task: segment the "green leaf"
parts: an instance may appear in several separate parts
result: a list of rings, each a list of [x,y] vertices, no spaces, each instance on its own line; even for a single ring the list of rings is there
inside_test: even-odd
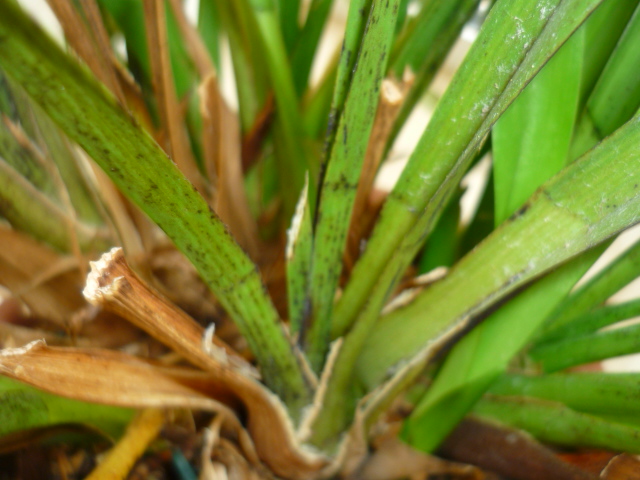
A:
[[[637,400],[640,393],[640,373],[610,373],[594,372],[592,373],[560,373],[545,375],[504,375],[490,387],[489,393],[496,395],[533,397],[562,403],[573,410],[600,415],[612,414],[629,415],[640,415],[640,406]]]
[[[310,138],[320,140],[326,133],[327,126],[329,119],[334,85],[336,80],[337,70],[337,61],[332,64],[327,71],[317,87],[305,100],[304,107],[303,117],[305,131]]]
[[[636,0],[605,0],[594,12],[585,23],[585,51],[581,86],[580,91],[582,105],[586,101],[599,77],[636,7],[640,2]]]
[[[354,67],[359,54],[366,23],[370,15],[371,6],[372,0],[354,0],[349,2],[349,7],[345,29],[345,33],[338,65],[337,70],[326,138],[326,144],[329,149],[332,146],[337,127],[337,122],[342,111],[347,94],[349,90]]]
[[[451,24],[458,26],[458,34],[461,27],[460,18],[468,19],[469,11],[476,11],[479,1],[475,0],[430,0],[423,3],[421,10],[416,17],[411,19],[396,40],[391,56],[389,68],[397,77],[401,77],[406,67],[410,67],[412,71],[418,72],[433,48],[442,40],[442,35]],[[452,43],[448,43],[447,51]]]
[[[399,55],[393,63],[392,71],[398,76],[402,76],[406,61],[413,65],[415,77],[395,121],[387,142],[386,150],[389,151],[398,134],[416,105],[424,95],[446,57],[459,37],[460,33],[476,11],[479,4],[479,0],[462,0],[450,1],[433,0],[426,3],[412,29],[410,24],[407,29],[407,33],[403,33],[397,40],[394,50]],[[406,51],[407,59],[401,54]]]
[[[584,44],[584,28],[580,28],[547,64],[495,124],[492,133],[494,187],[495,191],[496,225],[500,224],[516,211],[535,191],[544,182],[566,165],[578,106]]]
[[[119,438],[136,411],[125,408],[94,404],[73,400],[44,392],[0,375],[0,437],[29,429],[45,427],[66,423],[78,423],[96,428],[113,438]]]
[[[308,285],[311,266],[313,238],[312,233],[311,213],[308,203],[308,177],[296,209],[288,235],[286,253],[287,293],[290,328],[291,334],[299,333],[308,308]]]
[[[572,153],[574,157],[581,154],[590,148],[600,139],[604,138],[629,119],[640,106],[640,80],[637,74],[637,66],[640,61],[640,54],[636,48],[640,40],[640,6],[638,6],[608,61],[595,87],[590,96],[578,126],[572,148]]]
[[[199,4],[198,21],[198,30],[205,45],[215,65],[217,72],[221,73],[220,48],[221,21],[219,9],[216,0],[200,0]]]
[[[190,260],[245,336],[261,367],[265,383],[279,395],[296,416],[307,402],[309,392],[300,367],[280,324],[277,313],[263,286],[256,267],[233,240],[222,223],[173,163],[146,133],[142,131],[90,75],[61,51],[44,33],[16,7],[5,3],[0,16],[0,63],[8,75],[21,85],[58,125],[92,157],[126,195],[160,226]]]
[[[330,12],[334,0],[311,0],[307,17],[294,49],[291,60],[293,79],[296,91],[299,96],[304,92],[308,82],[312,65],[318,46],[320,38]]]
[[[637,47],[640,42],[640,7],[638,7],[619,41],[591,95],[586,108],[589,115],[594,122],[594,126],[603,137],[609,135],[622,124],[632,117],[640,104],[640,79],[637,73],[637,66],[640,62],[640,52]],[[624,97],[619,93],[624,91]],[[622,96],[626,101],[621,101]]]
[[[27,232],[35,238],[63,252],[72,252],[75,240],[84,252],[105,250],[109,247],[110,241],[105,231],[78,221],[73,217],[72,212],[68,212],[37,189],[22,176],[0,156],[0,213],[15,229]]]
[[[600,2],[596,0],[566,0],[537,3],[498,1],[492,9],[477,39],[441,101],[401,177],[386,202],[377,225],[364,253],[354,269],[349,283],[336,307],[333,334],[342,335],[359,316],[377,315],[393,286],[402,275],[433,226],[493,124],[537,72]]]
[[[222,26],[227,35],[233,64],[236,91],[238,99],[240,120],[243,132],[250,131],[261,109],[265,103],[269,84],[260,80],[266,77],[266,68],[264,58],[257,55],[258,45],[255,29],[248,28],[245,9],[241,8],[238,2],[216,2],[219,12]]]
[[[432,234],[426,244],[423,252],[418,263],[418,274],[426,273],[440,266],[452,266],[458,258],[460,221],[460,199],[463,193],[461,189],[451,200],[434,229]]]
[[[595,332],[600,329],[618,322],[640,316],[640,300],[633,300],[625,303],[598,308],[586,314],[577,317],[562,327],[554,330],[552,334],[546,336],[538,342],[539,345],[553,341],[579,336]]]
[[[539,363],[545,372],[553,372],[574,366],[602,360],[609,358],[640,352],[640,325],[633,325],[627,327],[563,339],[538,345],[529,352],[530,358]]]
[[[52,177],[50,169],[54,166],[45,160],[38,150],[31,142],[29,138],[24,138],[20,142],[7,126],[1,124],[0,129],[0,157],[7,164],[45,196],[52,199],[58,200],[55,182]]]
[[[540,280],[501,307],[481,324],[462,338],[452,349],[430,387],[404,425],[403,436],[412,446],[426,452],[433,451],[463,417],[495,379],[505,372],[514,355],[518,353],[551,311],[565,296],[598,257],[601,252],[601,248],[581,256]]]
[[[324,175],[316,218],[313,258],[310,282],[311,324],[304,342],[310,363],[317,372],[322,367],[330,339],[331,315],[335,293],[342,268],[342,258],[360,174],[380,97],[380,87],[386,68],[398,10],[398,0],[374,0],[344,107],[340,116],[335,137]]]
[[[151,75],[148,52],[146,41],[144,17],[142,2],[137,0],[97,0],[103,10],[107,11],[115,21],[117,25],[124,35],[126,43],[128,67],[144,91],[148,91],[151,87]]]
[[[299,34],[299,29],[298,20],[300,9],[301,0],[277,0],[277,5],[279,16],[279,21],[281,28],[283,41],[287,52],[291,52]]]
[[[525,430],[541,441],[566,446],[576,446],[605,448],[609,450],[640,453],[640,438],[637,428],[626,425],[611,422],[593,415],[577,412],[559,403],[528,398],[510,397],[491,397],[480,400],[474,409],[474,414],[514,428]]]
[[[264,59],[274,92],[277,109],[276,121],[279,127],[277,134],[281,150],[278,155],[281,184],[281,192],[285,206],[285,215],[290,216],[293,212],[304,183],[305,176],[308,171],[312,180],[310,184],[310,199],[315,204],[316,192],[317,165],[311,159],[303,145],[303,125],[284,39],[281,34],[278,14],[274,0],[244,0],[238,5],[249,15],[256,26],[259,39],[259,47]]]
[[[455,266],[444,279],[419,294],[412,303],[381,318],[369,338],[359,361],[359,370],[370,387],[378,384],[388,370],[401,360],[410,358],[425,348],[430,351],[443,344],[463,328],[476,316],[517,288],[549,269],[586,250],[639,221],[636,208],[640,205],[640,187],[633,176],[640,154],[636,147],[640,137],[640,115],[631,121],[583,157],[566,168],[538,191],[526,205]],[[394,342],[387,342],[393,336]]]
[[[555,310],[550,316],[536,341],[543,342],[549,339],[555,339],[563,337],[555,332],[571,323],[595,307],[603,303],[612,295],[628,284],[637,277],[640,270],[640,241],[634,244],[598,273],[574,292],[561,304]]]
[[[466,254],[470,251],[493,231],[494,227],[494,195],[493,176],[489,175],[476,212],[471,222],[464,232],[460,241],[460,248],[459,255],[462,256]]]
[[[403,435],[410,444],[424,451],[432,451],[456,425],[495,378],[505,371],[512,357],[518,353],[556,305],[561,301],[597,258],[604,249],[600,248],[558,269],[510,301],[459,341],[450,352],[428,391],[405,424]],[[515,210],[545,181],[565,165],[577,110],[584,36],[584,29],[580,29],[547,64],[497,122],[493,130],[493,164],[496,205],[496,223],[500,223]]]

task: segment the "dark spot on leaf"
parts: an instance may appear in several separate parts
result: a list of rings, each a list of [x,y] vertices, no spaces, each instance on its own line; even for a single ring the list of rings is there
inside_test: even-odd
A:
[[[530,203],[525,203],[522,207],[512,214],[510,218],[509,217],[509,221],[513,221],[525,214],[530,207]]]

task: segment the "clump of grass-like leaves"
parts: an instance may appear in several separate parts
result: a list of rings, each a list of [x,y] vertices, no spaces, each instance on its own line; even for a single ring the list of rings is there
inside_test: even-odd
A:
[[[640,49],[640,3],[636,0],[415,0],[350,0],[339,50],[318,61],[323,30],[340,24],[332,0],[199,0],[196,24],[187,19],[181,0],[47,0],[64,30],[65,46],[55,43],[11,0],[0,5],[0,285],[7,290],[0,308],[0,443],[16,477],[23,474],[20,460],[46,437],[55,446],[115,444],[100,463],[85,449],[90,461],[70,475],[125,479],[146,449],[169,449],[180,478],[271,478],[401,478],[438,472],[456,478],[485,478],[491,470],[510,478],[589,478],[589,473],[558,458],[547,445],[638,453],[638,374],[576,373],[566,369],[638,351],[638,326],[601,330],[640,314],[638,300],[607,306],[609,297],[636,278],[640,243],[629,248],[595,276],[575,287],[616,236],[640,221]],[[436,73],[471,19],[482,27],[435,108],[392,191],[379,191],[374,179],[431,86]],[[470,170],[480,172],[480,199],[463,221],[460,203]],[[233,76],[232,94],[222,94],[221,82]],[[491,460],[484,451],[503,451],[506,461]],[[474,466],[467,467],[427,455],[433,453]],[[317,81],[310,74],[315,63],[325,68]],[[629,457],[612,459],[610,471]]]

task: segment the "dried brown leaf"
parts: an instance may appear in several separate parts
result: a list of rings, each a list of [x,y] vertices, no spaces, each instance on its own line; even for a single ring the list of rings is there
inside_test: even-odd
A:
[[[484,480],[487,476],[477,468],[469,465],[458,464],[441,459],[437,457],[420,452],[401,442],[396,436],[385,441],[375,453],[370,456],[360,470],[351,478],[365,478],[369,480],[391,480],[407,478],[422,478],[441,477],[456,480]]]
[[[89,280],[89,297],[131,320],[162,341],[172,346],[189,360],[207,370],[209,377],[199,378],[196,386],[195,379],[188,385],[200,391],[209,393],[217,399],[224,392],[228,401],[231,396],[237,398],[243,405],[246,412],[248,429],[259,456],[275,473],[286,478],[301,479],[312,477],[328,463],[326,459],[305,449],[296,438],[291,420],[279,398],[247,374],[247,370],[232,362],[225,363],[217,356],[211,357],[203,347],[201,331],[194,324],[184,327],[188,322],[173,309],[156,296],[149,294],[150,290],[127,268],[121,250],[115,249],[104,256],[96,278]]]
[[[640,480],[640,458],[637,456],[626,454],[622,454],[614,457],[608,464],[599,477],[605,480]]]
[[[327,458],[304,449],[295,438],[293,427],[284,407],[278,398],[252,379],[239,376],[219,377],[211,373],[179,368],[162,367],[120,352],[96,349],[76,349],[45,346],[43,342],[36,342],[22,348],[0,351],[0,370],[3,374],[50,392],[84,401],[139,408],[188,408],[219,412],[239,425],[233,414],[226,405],[237,406],[238,400],[242,403],[248,430],[260,459],[277,475],[295,480],[313,478],[328,464]]]
[[[200,35],[186,17],[181,0],[169,0],[170,5],[185,44],[187,50],[202,79],[214,73],[214,66],[207,49]]]
[[[79,4],[83,10],[87,19],[95,44],[95,50],[99,53],[99,57],[102,67],[104,77],[99,77],[112,92],[123,106],[127,105],[123,87],[121,83],[127,77],[122,77],[117,74],[116,67],[119,63],[116,59],[111,48],[109,35],[104,25],[101,13],[96,0],[84,0]]]
[[[161,123],[167,135],[167,142],[162,142],[162,146],[183,173],[201,194],[207,193],[198,170],[190,148],[187,133],[184,127],[184,115],[180,107],[176,93],[170,62],[164,0],[143,0],[147,42],[154,90],[159,109],[159,115]]]
[[[66,0],[46,0],[61,24],[67,41],[72,48],[87,65],[98,79],[113,93],[123,106],[125,105],[125,98],[112,66],[112,55],[98,8],[93,0],[88,0],[81,2],[90,23],[93,28],[93,34],[77,9],[73,6],[73,2]]]
[[[489,423],[467,418],[453,431],[440,448],[440,452],[444,457],[466,463],[470,463],[515,480],[535,480],[544,478],[550,480],[595,480],[596,476],[561,460],[549,449],[522,432],[497,426]]]
[[[44,341],[37,341],[20,348],[0,350],[0,371],[5,375],[58,395],[89,402],[136,408],[191,408],[219,412],[233,416],[229,408],[193,387],[209,383],[206,374],[185,369],[161,367],[118,351],[45,346]]]
[[[205,330],[191,318],[144,283],[128,266],[121,248],[117,247],[104,254],[99,261],[91,262],[91,272],[88,277],[86,286],[83,292],[88,301],[128,320],[154,337],[172,348],[194,364],[204,369],[217,372],[232,366],[248,374],[257,375],[256,370],[218,338],[212,337],[213,344],[208,339]]]
[[[5,286],[28,307],[33,316],[51,321],[64,326],[73,313],[86,304],[80,293],[82,282],[76,258],[64,256],[37,242],[28,236],[5,227],[0,227],[0,284]]]
[[[203,144],[206,169],[213,186],[213,207],[223,222],[227,225],[240,245],[255,259],[259,250],[257,225],[251,214],[245,192],[242,169],[240,147],[240,132],[239,121],[236,114],[229,109],[221,95],[215,74],[211,74],[204,79],[199,89],[201,102],[200,107],[203,123]]]
[[[232,443],[225,439],[221,439],[217,447],[213,450],[212,455],[215,462],[224,466],[226,477],[230,480],[264,480],[274,478],[263,468],[256,468],[248,463],[244,456],[240,453]]]

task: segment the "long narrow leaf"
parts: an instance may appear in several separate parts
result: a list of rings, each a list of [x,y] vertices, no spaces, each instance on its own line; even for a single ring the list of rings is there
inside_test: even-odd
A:
[[[585,54],[583,70],[583,79],[581,83],[581,97],[586,101],[586,96],[590,95],[606,63],[609,58],[634,11],[640,2],[636,0],[605,0],[590,17],[585,24]]]
[[[555,306],[564,298],[601,252],[601,248],[567,264],[512,300],[478,326],[454,346],[426,395],[405,424],[405,436],[414,446],[430,452],[462,418],[492,380],[505,370],[510,359],[518,352]],[[496,223],[500,223],[522,205],[528,196],[566,163],[577,110],[584,32],[583,27],[562,47],[499,120],[493,130],[493,164],[496,204]],[[531,148],[542,143],[543,147]]]
[[[403,435],[413,446],[424,451],[432,451],[458,423],[494,380],[505,371],[513,356],[523,348],[527,341],[557,303],[563,298],[597,258],[601,252],[601,248],[569,263],[542,279],[498,310],[456,344],[445,361],[429,389],[405,424]]]
[[[603,136],[609,135],[622,123],[628,120],[636,111],[640,102],[640,83],[638,79],[636,67],[640,61],[640,54],[636,48],[640,39],[640,6],[635,12],[602,74],[602,79],[596,86],[587,107],[590,117],[596,122],[594,126]],[[615,102],[611,100],[621,91],[625,92],[626,102]]]
[[[71,251],[73,242],[77,240],[81,248],[86,251],[105,249],[109,245],[109,241],[104,231],[98,228],[86,225],[78,221],[61,207],[38,190],[0,157],[0,214],[9,221],[14,228],[28,232],[36,238],[51,245],[61,251]]]
[[[636,373],[611,373],[596,372],[592,373],[556,374],[534,376],[524,375],[504,375],[490,387],[489,393],[497,395],[534,397],[559,402],[575,410],[599,415],[615,413],[620,414],[638,415],[640,411],[640,406],[637,401],[640,390],[640,375]]]
[[[47,393],[5,377],[0,377],[0,437],[27,429],[45,427],[65,423],[78,423],[94,427],[115,438],[120,435],[135,412],[130,409],[82,402]]]
[[[636,242],[602,270],[569,296],[552,314],[547,321],[537,341],[541,342],[548,339],[561,338],[556,332],[593,308],[604,303],[608,298],[637,277],[640,266],[640,242]]]
[[[544,340],[540,339],[538,343],[571,338],[595,332],[604,327],[612,325],[618,322],[640,316],[640,300],[636,299],[625,303],[598,308],[584,315],[575,318],[563,327],[556,330],[551,334],[544,337]]]
[[[517,95],[553,54],[600,2],[596,0],[566,0],[561,2],[550,1],[539,4],[500,1],[493,7],[477,40],[440,103],[393,192],[385,204],[378,224],[363,256],[352,273],[352,277],[337,306],[334,333],[339,335],[349,328],[367,301],[374,316],[378,313],[390,288],[397,280],[413,258],[444,207],[490,128]],[[489,62],[493,68],[486,69]]]
[[[502,424],[527,431],[541,441],[562,445],[571,446],[597,447],[634,453],[640,452],[640,439],[637,428],[611,422],[595,416],[577,412],[558,403],[527,398],[509,397],[495,397],[481,400],[474,410],[475,414],[498,422]]]
[[[640,59],[636,46],[640,40],[640,5],[635,12],[609,60],[589,98],[576,133],[572,148],[573,155],[578,156],[590,148],[599,140],[610,134],[632,116],[640,104],[640,82],[636,73],[636,67]]]
[[[289,216],[294,210],[299,194],[303,188],[306,172],[310,173],[312,179],[317,178],[317,169],[302,144],[303,130],[301,117],[284,39],[281,34],[277,9],[275,0],[245,0],[246,5],[244,9],[249,12],[257,28],[261,44],[261,49],[268,67],[267,73],[270,77],[277,107],[277,119],[280,129],[280,135],[283,152],[279,156],[281,163],[281,189],[285,203],[285,211]],[[310,195],[312,199],[316,199],[316,184],[313,180],[310,184]]]
[[[91,77],[68,57],[21,12],[11,4],[4,4],[0,17],[0,63],[8,74],[19,83],[65,132],[85,149],[128,197],[141,207],[168,235],[193,263],[240,328],[261,365],[265,380],[295,412],[306,403],[308,392],[301,370],[278,320],[278,315],[265,292],[255,266],[230,237],[224,226],[202,198],[148,135],[142,132]]]
[[[640,325],[633,325],[627,327],[565,339],[547,343],[537,346],[529,352],[531,358],[539,363],[545,372],[553,372],[574,366],[593,362],[619,356],[636,353],[640,353]]]
[[[308,82],[313,60],[317,49],[322,31],[326,24],[333,1],[334,0],[312,0],[309,7],[309,11],[304,25],[300,33],[299,38],[294,49],[291,60],[293,79],[296,91],[300,96],[304,91]]]
[[[288,235],[286,253],[287,292],[290,329],[294,335],[299,333],[308,309],[308,287],[311,264],[313,242],[311,218],[311,212],[308,202],[307,186],[306,183],[296,209]]]
[[[455,2],[442,2],[437,0],[429,2],[425,9],[429,10],[424,22],[420,21],[420,26],[409,41],[416,44],[410,49],[414,51],[411,55],[419,58],[413,86],[409,91],[388,140],[387,151],[391,148],[392,144],[411,113],[425,93],[448,54],[458,38],[464,26],[471,19],[479,4],[479,0],[467,0]],[[398,59],[394,65],[395,74],[400,76],[400,68],[404,64]],[[430,5],[436,5],[436,10],[432,9]],[[400,36],[398,43],[403,40]],[[452,5],[457,8],[451,9]],[[396,47],[402,49],[401,45]]]
[[[337,123],[345,101],[348,91],[361,42],[367,20],[369,17],[372,0],[355,0],[350,2],[345,29],[345,36],[343,42],[336,75],[329,119],[329,124],[327,130],[326,147],[331,148],[337,128]]]
[[[540,72],[498,121],[492,130],[493,166],[495,196],[496,226],[513,214],[539,186],[566,165],[574,124],[577,114],[583,55],[584,28],[581,28],[558,52]]]
[[[640,200],[639,185],[631,174],[636,170],[639,152],[635,146],[640,139],[640,116],[638,116],[586,155],[566,168],[536,193],[531,201],[473,251],[460,261],[447,277],[424,291],[409,305],[382,318],[369,338],[360,360],[360,372],[367,378],[370,385],[376,385],[389,369],[400,360],[409,358],[425,348],[431,349],[436,345],[440,345],[474,317],[508,293],[552,267],[594,246],[639,221],[636,208]],[[392,346],[388,341],[391,335],[394,339]],[[610,175],[601,175],[606,170]]]
[[[311,324],[308,334],[304,340],[312,366],[318,371],[321,367],[330,341],[331,316],[334,297],[342,267],[342,258],[361,171],[380,96],[381,81],[385,73],[398,11],[398,0],[385,1],[376,0],[373,4],[347,97],[337,128],[335,141],[332,148],[322,186],[315,230],[313,258],[310,282]]]

